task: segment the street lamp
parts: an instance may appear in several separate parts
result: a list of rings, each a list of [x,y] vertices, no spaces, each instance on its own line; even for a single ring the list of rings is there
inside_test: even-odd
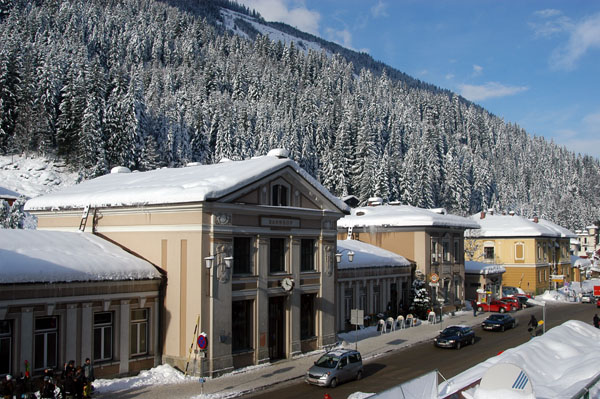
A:
[[[341,262],[342,258],[342,254],[345,252],[347,252],[347,254],[349,262],[353,262],[354,257],[355,253],[353,251],[346,249],[341,250],[343,251],[338,252],[337,251],[335,255],[336,257],[336,262],[339,264]]]
[[[211,272],[216,261],[216,266],[218,274],[216,275],[221,283],[225,283],[228,281],[230,269],[232,268],[234,258],[231,256],[222,256],[224,255],[228,255],[224,252],[220,252],[204,258],[206,268],[208,272],[209,276],[209,291],[208,296],[212,297],[213,274]]]

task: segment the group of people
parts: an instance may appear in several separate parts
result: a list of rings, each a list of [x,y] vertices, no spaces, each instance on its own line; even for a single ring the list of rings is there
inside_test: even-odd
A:
[[[55,399],[57,390],[61,393],[63,399],[77,399],[90,398],[93,390],[92,383],[94,379],[93,367],[89,358],[87,358],[83,366],[75,366],[75,361],[72,360],[64,364],[63,369],[57,377],[52,370],[48,369],[44,371],[44,376],[40,390],[40,395],[41,399]]]

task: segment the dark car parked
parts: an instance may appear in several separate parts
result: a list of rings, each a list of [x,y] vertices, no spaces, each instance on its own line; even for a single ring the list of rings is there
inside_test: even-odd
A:
[[[486,330],[497,330],[504,331],[508,328],[514,328],[518,323],[516,319],[510,315],[505,313],[501,314],[492,314],[482,322],[482,328]]]
[[[454,325],[446,328],[434,339],[434,345],[439,347],[460,349],[462,345],[469,344],[475,344],[475,335],[471,327],[462,325]]]

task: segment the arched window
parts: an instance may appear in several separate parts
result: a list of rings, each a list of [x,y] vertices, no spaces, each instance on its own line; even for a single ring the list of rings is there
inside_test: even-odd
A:
[[[271,205],[276,206],[289,206],[289,190],[287,186],[280,184],[276,184],[272,186],[272,198]]]

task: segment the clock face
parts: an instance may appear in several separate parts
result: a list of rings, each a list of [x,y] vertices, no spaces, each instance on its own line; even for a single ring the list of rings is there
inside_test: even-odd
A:
[[[282,288],[286,291],[290,291],[293,289],[294,283],[290,278],[284,278],[281,283]]]

